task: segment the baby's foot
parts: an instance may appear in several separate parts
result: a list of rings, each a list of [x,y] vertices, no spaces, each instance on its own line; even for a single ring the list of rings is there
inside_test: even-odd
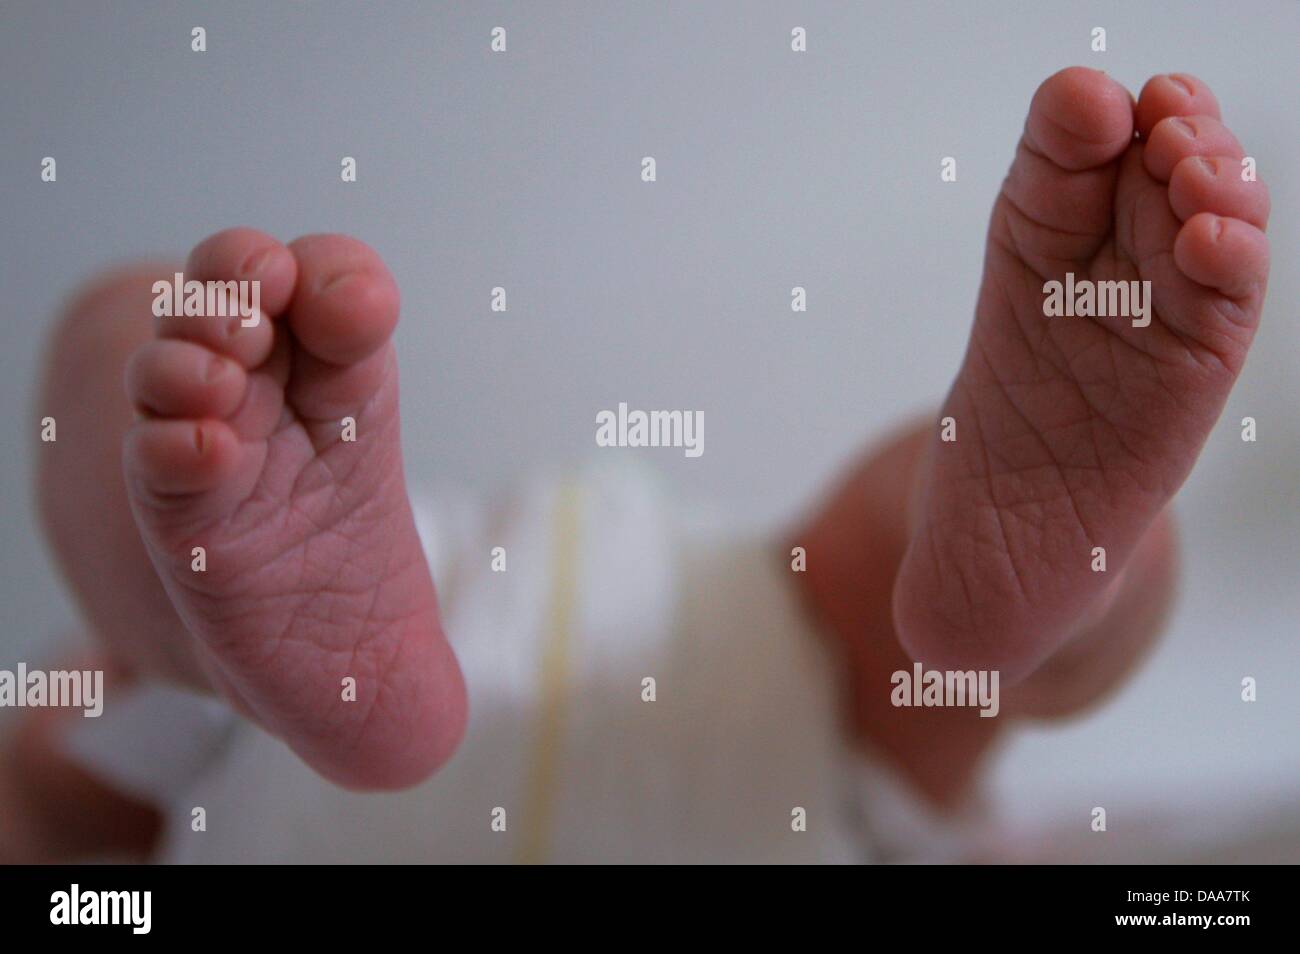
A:
[[[895,618],[901,639],[913,657],[939,668],[999,668],[1010,681],[1025,676],[1073,634],[1081,617],[1097,608],[1145,530],[1187,477],[1240,371],[1259,318],[1268,269],[1267,195],[1262,183],[1242,180],[1242,147],[1219,119],[1218,103],[1203,83],[1185,75],[1160,76],[1147,83],[1136,106],[1125,89],[1101,73],[1074,67],[1049,78],[1036,93],[1016,157],[993,212],[976,318],[964,362],[940,416],[955,418],[956,442],[933,441],[927,482],[918,499],[917,527],[895,588]],[[1149,326],[1136,328],[1129,318],[1044,317],[1044,283],[1069,273],[1078,281],[1150,280],[1153,307]],[[1106,572],[1094,572],[1096,546],[1105,550]]]
[[[197,640],[216,686],[323,774],[351,787],[394,787],[415,783],[449,756],[464,730],[465,698],[460,672],[440,628],[434,589],[410,512],[400,453],[396,357],[390,338],[398,317],[398,291],[378,255],[360,242],[341,236],[311,236],[285,247],[262,233],[238,228],[215,235],[194,249],[184,273],[186,280],[260,280],[262,321],[247,328],[236,318],[186,317],[160,319],[159,337],[136,352],[127,373],[127,389],[143,416],[125,437],[124,470],[136,521],[164,586],[182,620]],[[344,418],[355,420],[355,440],[344,440]],[[203,547],[206,570],[195,571],[195,547]]]

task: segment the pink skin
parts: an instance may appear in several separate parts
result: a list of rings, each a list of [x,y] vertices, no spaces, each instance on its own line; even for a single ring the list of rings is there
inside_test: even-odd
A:
[[[1242,148],[1219,120],[1219,106],[1205,85],[1185,75],[1152,78],[1135,104],[1125,89],[1101,73],[1072,67],[1046,80],[1033,98],[1023,138],[992,215],[983,281],[968,351],[940,415],[957,419],[957,442],[941,443],[935,426],[917,502],[917,524],[897,579],[892,606],[899,639],[912,657],[938,669],[999,668],[1006,685],[1027,678],[1070,640],[1141,544],[1143,537],[1189,473],[1243,365],[1260,313],[1268,271],[1267,195],[1261,183],[1240,181]],[[1079,280],[1151,280],[1155,314],[1145,329],[1121,319],[1044,318],[1042,284],[1069,271]],[[1106,548],[1107,573],[1090,569],[1095,545]]]
[[[236,319],[160,318],[157,337],[134,352],[126,374],[128,394],[142,416],[125,435],[122,463],[132,510],[154,568],[186,630],[195,638],[201,667],[216,686],[326,777],[351,787],[386,788],[414,784],[448,758],[463,732],[467,706],[459,669],[441,631],[434,589],[413,524],[401,468],[396,357],[390,339],[398,318],[398,289],[382,262],[366,245],[341,236],[311,236],[286,247],[260,232],[240,228],[217,234],[196,247],[185,269],[186,279],[260,279],[264,321],[247,329]],[[206,573],[191,570],[193,546],[206,548]],[[356,421],[356,442],[343,442],[341,420]],[[356,702],[342,701],[344,678],[356,679]]]
[[[1268,266],[1266,189],[1239,179],[1241,148],[1219,121],[1218,103],[1200,81],[1181,75],[1153,78],[1136,101],[1105,75],[1075,67],[1047,79],[1034,98],[1021,146],[992,216],[985,276],[967,356],[941,414],[958,420],[958,443],[940,444],[936,426],[917,427],[866,454],[791,541],[808,549],[809,571],[796,577],[809,608],[843,647],[851,723],[938,804],[957,798],[1006,719],[980,720],[975,710],[900,710],[887,705],[890,673],[916,658],[933,668],[1001,668],[1007,716],[1065,714],[1095,701],[1119,683],[1158,634],[1175,576],[1173,532],[1164,508],[1192,466],[1240,369],[1260,312]],[[395,787],[416,783],[450,755],[464,729],[465,699],[459,671],[441,632],[433,588],[412,523],[402,477],[392,334],[398,311],[397,288],[374,252],[350,238],[316,235],[286,247],[260,232],[237,228],[200,243],[184,271],[190,278],[259,278],[267,321],[251,329],[207,319],[163,320],[152,341],[143,322],[151,277],[170,277],[171,268],[152,267],[108,277],[78,299],[55,338],[42,404],[78,439],[49,445],[42,456],[41,509],[56,556],[94,630],[125,670],[215,687],[332,780],[354,787]],[[1068,271],[1082,279],[1151,279],[1157,315],[1144,330],[1113,320],[1043,319],[1041,283]],[[102,385],[130,352],[126,386],[141,418],[116,442],[130,415]],[[29,759],[57,763],[19,778],[62,777],[55,750],[33,744]],[[121,463],[136,526],[127,523],[113,474]],[[1089,566],[1093,545],[1107,548],[1109,573],[1093,574]],[[343,416],[356,417],[357,443],[339,442]],[[207,548],[207,573],[190,570],[191,547]],[[357,678],[358,702],[339,699],[344,676]]]

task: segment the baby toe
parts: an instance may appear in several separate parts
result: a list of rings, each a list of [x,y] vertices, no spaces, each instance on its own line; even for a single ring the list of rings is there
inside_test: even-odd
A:
[[[1242,178],[1240,160],[1230,156],[1189,156],[1175,166],[1169,182],[1169,199],[1171,207],[1182,222],[1201,212],[1208,212],[1220,216],[1240,219],[1262,230],[1266,227],[1270,210],[1268,189],[1261,180],[1246,180]]]
[[[1171,117],[1161,120],[1152,130],[1143,155],[1144,166],[1151,176],[1161,182],[1168,182],[1175,167],[1184,159],[1193,156],[1228,156],[1239,160],[1246,154],[1234,134],[1216,118],[1204,115]]]
[[[1269,263],[1268,239],[1258,227],[1242,220],[1203,212],[1189,218],[1178,233],[1173,249],[1174,259],[1180,270],[1193,281],[1216,290],[1232,300],[1248,299],[1260,292],[1267,278]],[[1256,307],[1247,312],[1252,323],[1258,318]]]
[[[233,360],[194,343],[175,340],[155,340],[144,345],[131,356],[126,373],[127,394],[137,407],[153,415],[166,416],[225,418],[238,408],[246,390],[247,376],[243,368]]]
[[[251,228],[232,228],[217,233],[200,242],[190,254],[186,267],[186,278],[202,281],[259,281],[260,309],[268,316],[277,316],[289,304],[297,279],[297,263],[289,249],[270,235]]]
[[[1182,73],[1157,75],[1147,82],[1140,93],[1136,107],[1136,128],[1142,140],[1148,138],[1156,124],[1167,117],[1201,115],[1218,119],[1221,115],[1219,105],[1214,95],[1207,85],[1195,77]]]
[[[129,488],[154,505],[179,497],[185,498],[217,488],[233,471],[239,460],[239,440],[226,422],[213,420],[145,419],[135,423],[124,438],[123,462]]]

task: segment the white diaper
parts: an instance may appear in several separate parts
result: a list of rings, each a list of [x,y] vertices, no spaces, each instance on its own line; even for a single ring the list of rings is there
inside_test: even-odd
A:
[[[470,700],[469,730],[460,751],[431,780],[398,794],[351,794],[319,778],[281,743],[236,717],[214,718],[210,702],[170,691],[142,690],[131,705],[120,703],[69,744],[89,765],[126,789],[166,801],[170,820],[163,860],[175,862],[845,862],[949,859],[963,852],[963,840],[935,822],[890,774],[847,749],[839,724],[838,675],[824,640],[812,631],[795,601],[788,553],[761,541],[739,542],[669,503],[651,475],[634,465],[614,460],[593,465],[572,479],[540,478],[496,508],[441,493],[415,499],[417,521],[433,567],[447,632],[464,669]],[[201,806],[205,831],[192,823]]]

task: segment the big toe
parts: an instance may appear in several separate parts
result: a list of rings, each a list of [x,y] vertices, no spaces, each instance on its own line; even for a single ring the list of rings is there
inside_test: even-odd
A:
[[[1026,124],[1026,134],[1032,145],[1058,167],[1070,171],[1089,169],[1113,161],[1129,146],[1133,135],[1133,102],[1126,89],[1104,73],[1082,67],[1071,67],[1060,71],[1043,82],[1034,95]]]
[[[1103,73],[1077,66],[1060,71],[1043,82],[1032,99],[1023,134],[991,225],[1005,247],[1013,248],[1036,273],[1054,272],[1061,261],[1079,261],[1091,257],[1112,230],[1117,159],[1133,141],[1133,102],[1127,90]]]
[[[366,244],[356,239],[340,235],[311,235],[296,240],[289,245],[298,261],[299,277],[288,319],[295,337],[314,358],[335,365],[348,365],[362,361],[376,351],[389,339],[397,324],[400,299],[396,283],[380,256]]]

